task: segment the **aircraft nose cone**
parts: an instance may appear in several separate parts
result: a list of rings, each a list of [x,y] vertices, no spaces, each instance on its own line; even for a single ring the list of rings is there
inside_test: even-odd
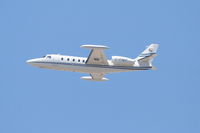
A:
[[[27,60],[26,63],[29,64],[31,63],[31,60]]]
[[[42,58],[37,58],[33,59],[30,59],[26,61],[26,63],[32,65],[36,66],[39,61],[40,63],[41,59]]]
[[[34,62],[33,59],[29,59],[31,60],[27,60],[26,63],[28,64],[32,64]]]

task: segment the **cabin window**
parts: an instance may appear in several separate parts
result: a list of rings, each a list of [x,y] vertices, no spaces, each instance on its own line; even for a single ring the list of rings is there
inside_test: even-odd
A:
[[[67,58],[67,62],[68,61],[71,59]]]
[[[80,59],[78,59],[78,62],[80,62]]]
[[[75,61],[75,59],[72,60]]]
[[[82,60],[82,62],[85,62],[85,60]]]
[[[63,60],[63,58],[60,59]]]

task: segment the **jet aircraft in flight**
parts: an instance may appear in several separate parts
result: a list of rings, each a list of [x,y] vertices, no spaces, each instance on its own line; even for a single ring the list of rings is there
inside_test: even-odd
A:
[[[108,79],[104,77],[105,74],[117,72],[142,71],[140,70],[154,70],[155,68],[156,67],[152,66],[152,62],[154,58],[157,54],[156,54],[158,46],[158,44],[152,44],[146,48],[139,56],[134,59],[126,57],[120,56],[112,56],[111,60],[108,60],[104,54],[104,50],[109,48],[107,46],[99,45],[82,45],[81,48],[84,48],[91,49],[91,51],[88,57],[81,57],[71,56],[56,54],[48,54],[42,58],[38,58],[27,60],[27,63],[31,65],[36,67],[50,69],[68,71],[84,73],[87,73],[91,75],[89,76],[84,76],[80,78],[85,80],[100,81],[107,81]]]

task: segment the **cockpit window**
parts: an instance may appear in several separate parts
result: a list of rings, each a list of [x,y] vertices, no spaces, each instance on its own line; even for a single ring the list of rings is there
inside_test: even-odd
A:
[[[48,59],[51,59],[51,56],[47,56]]]

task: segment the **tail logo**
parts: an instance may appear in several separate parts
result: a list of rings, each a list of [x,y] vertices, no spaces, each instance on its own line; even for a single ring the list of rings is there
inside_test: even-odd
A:
[[[153,52],[153,48],[149,48],[149,52]]]

